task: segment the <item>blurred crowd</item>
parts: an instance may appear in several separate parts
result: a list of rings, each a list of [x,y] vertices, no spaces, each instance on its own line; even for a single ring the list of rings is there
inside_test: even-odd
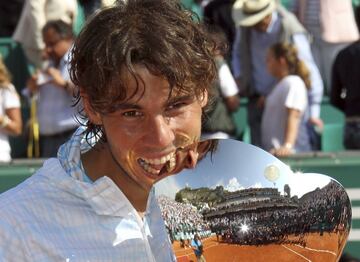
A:
[[[206,27],[216,46],[215,62],[218,70],[218,77],[214,84],[215,99],[212,108],[204,117],[203,138],[231,138],[243,140],[244,133],[239,133],[234,118],[234,113],[240,109],[240,98],[246,98],[246,121],[250,131],[250,142],[280,157],[298,153],[321,150],[321,133],[324,127],[320,112],[322,100],[326,96],[334,106],[345,114],[344,137],[344,147],[349,150],[360,149],[360,48],[359,35],[360,1],[346,0],[181,0],[182,7],[193,11],[193,17]],[[115,4],[112,0],[14,0],[0,3],[0,38],[10,38],[20,45],[25,55],[30,74],[25,86],[14,86],[4,56],[0,61],[0,162],[10,162],[12,154],[8,136],[26,136],[26,157],[55,157],[59,146],[66,141],[82,121],[77,112],[81,105],[73,103],[73,94],[79,90],[72,84],[68,70],[72,45],[82,24],[101,8]],[[29,118],[22,117],[21,107],[29,107]]]
[[[348,209],[350,205],[349,200],[344,190],[341,189],[338,184],[331,181],[328,185],[321,189],[316,190],[299,199],[297,207],[285,206],[277,206],[269,207],[263,206],[263,203],[257,203],[257,208],[250,210],[243,210],[244,205],[239,205],[239,209],[229,209],[225,212],[217,213],[213,211],[214,216],[209,217],[205,220],[210,224],[211,231],[216,233],[220,241],[236,244],[249,245],[262,245],[272,243],[288,243],[306,245],[306,235],[312,233],[320,234],[322,236],[325,232],[347,234],[350,227],[350,213]]]
[[[322,235],[326,232],[347,235],[350,229],[351,217],[349,208],[350,204],[348,196],[338,183],[332,181],[325,186],[307,193],[300,197],[287,198],[287,202],[281,203],[279,198],[267,200],[252,201],[247,203],[242,200],[225,208],[221,205],[208,209],[197,208],[190,203],[180,203],[164,195],[158,196],[158,201],[167,230],[172,241],[180,241],[186,248],[189,241],[197,234],[202,238],[217,235],[217,241],[245,245],[262,245],[272,243],[281,243],[306,245],[306,236],[311,233]]]
[[[186,243],[194,238],[194,235],[197,233],[201,238],[210,236],[211,232],[210,229],[209,224],[205,222],[202,215],[195,206],[189,203],[183,203],[177,202],[168,197],[162,195],[157,198],[165,224],[171,240],[183,241]]]

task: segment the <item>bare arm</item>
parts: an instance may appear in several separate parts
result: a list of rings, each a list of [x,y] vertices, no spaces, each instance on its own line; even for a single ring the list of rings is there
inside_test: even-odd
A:
[[[293,153],[293,147],[295,144],[298,133],[299,126],[301,117],[301,113],[298,109],[287,108],[288,115],[285,133],[284,143],[280,148],[272,150],[273,154],[280,157],[287,156]]]
[[[1,116],[0,117],[0,123],[1,129],[5,131],[6,133],[10,135],[17,136],[21,134],[22,132],[22,121],[21,112],[20,108],[10,108],[5,111],[5,115]]]
[[[230,113],[235,112],[238,108],[240,104],[240,99],[238,95],[233,95],[235,96],[232,96],[224,98],[225,103],[227,108]]]

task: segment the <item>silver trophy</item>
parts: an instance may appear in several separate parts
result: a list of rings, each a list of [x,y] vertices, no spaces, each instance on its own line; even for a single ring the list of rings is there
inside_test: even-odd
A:
[[[195,169],[183,171],[176,175],[168,177],[155,185],[155,190],[172,246],[178,261],[335,261],[339,260],[347,240],[351,224],[351,204],[345,189],[331,177],[319,174],[294,172],[279,159],[257,147],[237,141],[228,139],[201,142],[216,145],[216,152],[205,154]],[[200,242],[194,242],[194,238],[198,238]]]

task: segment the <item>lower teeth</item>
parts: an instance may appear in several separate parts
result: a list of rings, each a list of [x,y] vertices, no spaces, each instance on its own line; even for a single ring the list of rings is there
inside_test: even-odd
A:
[[[143,159],[139,159],[139,163],[145,171],[154,175],[158,175],[159,176],[166,172],[170,172],[174,169],[175,165],[175,159],[171,159],[165,163],[164,167],[159,170],[154,169],[146,163]]]

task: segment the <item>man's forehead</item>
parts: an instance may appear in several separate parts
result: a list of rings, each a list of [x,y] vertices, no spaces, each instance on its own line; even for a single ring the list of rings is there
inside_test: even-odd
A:
[[[155,90],[156,93],[157,91],[157,96],[158,100],[153,101],[154,103],[158,101],[160,102],[161,101],[165,103],[168,103],[183,99],[195,98],[195,92],[184,89],[182,89],[178,87],[172,87],[168,86],[162,88],[162,92],[158,92],[159,90]],[[145,85],[146,86],[138,89],[134,92],[129,91],[126,98],[121,102],[119,103],[131,103],[136,104],[141,103],[145,96],[146,99],[146,93],[149,92],[154,92],[151,87],[148,87]]]
[[[139,73],[135,72],[135,73],[120,74],[120,79],[119,79],[126,91],[126,93],[131,94],[131,96],[140,96],[147,92],[154,92],[155,88],[158,93],[168,94],[169,97],[176,96],[181,96],[186,95],[195,94],[195,88],[189,84],[180,86],[173,84],[168,81],[167,77],[159,74],[153,74],[149,72],[144,73],[144,72]]]

